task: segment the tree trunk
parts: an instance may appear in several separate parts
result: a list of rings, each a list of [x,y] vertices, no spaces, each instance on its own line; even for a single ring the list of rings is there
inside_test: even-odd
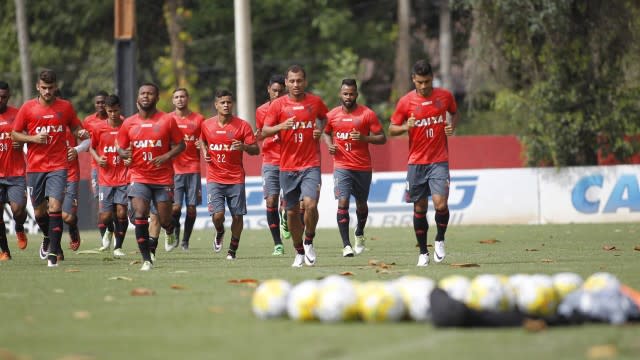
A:
[[[183,5],[183,0],[165,0],[164,7],[164,15],[167,26],[169,36],[171,53],[171,60],[175,79],[174,82],[175,88],[185,87],[187,84],[187,80],[185,54],[185,47],[184,43],[180,38],[180,34],[183,30],[182,22],[183,18],[181,12]]]
[[[31,96],[31,90],[33,86],[31,75],[31,62],[29,50],[29,42],[28,29],[25,11],[25,0],[15,0],[16,12],[16,23],[18,39],[20,59],[21,69],[22,95],[22,102],[32,97]]]
[[[450,0],[441,0],[439,5],[439,29],[440,27],[439,36],[440,58],[440,74],[442,82],[444,88],[453,91],[453,86],[451,72],[452,50],[451,11],[449,1]]]
[[[409,32],[410,24],[410,17],[409,13],[410,9],[410,0],[398,0],[398,38],[396,46],[396,53],[394,67],[394,78],[392,88],[391,100],[396,101],[410,89],[410,36]]]

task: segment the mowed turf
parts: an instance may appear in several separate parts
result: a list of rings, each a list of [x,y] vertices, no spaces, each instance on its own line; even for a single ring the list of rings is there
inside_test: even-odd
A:
[[[427,268],[416,268],[417,252],[412,228],[368,229],[367,253],[354,258],[342,258],[338,230],[319,230],[316,240],[318,258],[316,267],[290,268],[294,255],[291,244],[287,244],[285,257],[272,257],[272,243],[268,231],[248,231],[243,234],[237,260],[228,262],[225,257],[229,234],[225,240],[225,250],[217,254],[211,250],[212,230],[195,232],[189,252],[178,249],[166,254],[161,242],[156,267],[148,273],[140,272],[139,255],[130,231],[125,243],[126,259],[114,259],[108,254],[78,254],[66,249],[66,259],[59,268],[50,269],[36,256],[40,238],[31,234],[28,250],[17,251],[14,237],[9,238],[13,251],[13,261],[0,263],[0,357],[11,355],[27,359],[162,359],[169,358],[190,359],[409,359],[465,359],[584,359],[598,353],[628,359],[640,359],[640,326],[590,325],[548,329],[534,334],[521,328],[497,329],[438,329],[431,325],[407,322],[388,324],[343,323],[339,324],[299,323],[284,319],[265,321],[253,317],[250,305],[253,288],[245,283],[235,284],[230,280],[282,278],[294,283],[349,271],[355,280],[390,280],[406,274],[416,274],[438,279],[451,274],[471,276],[482,273],[547,273],[574,271],[585,277],[599,271],[611,272],[630,286],[640,289],[640,252],[633,249],[640,244],[640,224],[588,224],[583,225],[509,226],[452,226],[448,232],[447,257],[444,264],[432,264]],[[83,232],[81,250],[98,248],[97,232]],[[152,296],[131,296],[133,288],[148,288],[156,293]],[[371,258],[392,265],[387,269],[368,265]],[[456,268],[453,263],[476,263],[479,267]],[[65,233],[64,244],[69,244]]]

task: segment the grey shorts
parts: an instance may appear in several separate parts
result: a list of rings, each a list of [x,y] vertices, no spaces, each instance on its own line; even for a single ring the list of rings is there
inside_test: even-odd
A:
[[[116,211],[115,206],[118,205],[123,205],[128,206],[127,185],[120,186],[99,186],[98,195],[99,204],[100,204],[99,208],[101,213],[112,212]]]
[[[317,200],[319,199],[321,186],[321,176],[320,167],[312,167],[299,171],[290,172],[288,171],[280,171],[280,182],[283,194],[284,205],[287,210],[290,210],[298,206],[300,200],[307,197]]]
[[[448,196],[450,179],[448,162],[443,162],[424,165],[408,165],[407,180],[405,195],[405,202],[415,202],[421,199],[426,199],[432,195]]]
[[[62,202],[64,199],[67,180],[67,169],[50,172],[35,172],[27,173],[27,188],[28,188],[32,204],[35,208],[50,197]]]
[[[99,187],[98,180],[98,169],[96,168],[92,168],[91,171],[91,190],[94,197],[94,198],[98,198]]]
[[[79,181],[74,181],[72,182],[68,182],[65,191],[65,196],[62,207],[62,211],[68,214],[76,214],[78,205],[78,197]]]
[[[0,178],[0,204],[9,203],[14,203],[18,205],[22,206],[26,205],[26,181],[24,176],[18,176],[12,177]]]
[[[231,215],[245,215],[247,212],[245,187],[245,183],[239,184],[218,184],[220,183],[209,182],[207,185],[207,200],[208,210],[210,215],[225,211],[225,199]]]
[[[372,179],[372,171],[360,171],[344,169],[334,169],[334,194],[336,199],[350,198],[352,194],[356,201],[367,201]]]
[[[187,206],[191,205],[194,206],[201,204],[202,198],[201,178],[200,173],[191,173],[189,174],[178,174],[174,175],[174,204],[182,206],[184,201]]]
[[[143,184],[145,183],[132,183],[128,185],[127,193],[128,191],[128,197],[133,198],[141,198],[152,203],[159,202],[173,202],[173,186],[171,185]]]
[[[280,191],[280,170],[279,166],[270,164],[263,164],[262,167],[263,189],[264,198],[266,199],[267,197],[279,195]]]

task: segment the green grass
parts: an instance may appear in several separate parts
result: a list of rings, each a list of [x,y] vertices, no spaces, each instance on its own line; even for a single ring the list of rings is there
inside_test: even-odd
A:
[[[140,265],[129,262],[140,259],[130,233],[125,243],[126,259],[115,260],[102,254],[76,254],[67,249],[65,262],[58,269],[49,269],[37,257],[38,238],[32,235],[27,251],[13,250],[13,261],[0,264],[0,348],[20,357],[34,359],[80,358],[113,359],[178,357],[182,359],[228,358],[239,359],[356,359],[411,358],[548,359],[583,359],[592,345],[611,344],[616,348],[618,358],[640,358],[640,333],[638,325],[626,326],[593,325],[549,329],[535,334],[519,329],[437,329],[428,324],[405,323],[385,324],[348,323],[342,324],[298,323],[287,320],[260,321],[250,311],[251,287],[231,283],[227,280],[249,278],[260,280],[277,277],[295,282],[350,270],[356,280],[392,279],[407,274],[418,274],[437,279],[456,273],[471,277],[480,273],[553,273],[570,270],[586,276],[599,271],[610,271],[631,287],[640,288],[640,252],[633,247],[640,244],[640,224],[590,224],[582,225],[450,227],[446,264],[432,264],[426,269],[416,268],[417,253],[411,228],[369,229],[368,253],[349,259],[342,258],[338,230],[319,230],[316,242],[318,265],[313,268],[291,269],[292,247],[287,243],[285,258],[271,257],[272,243],[267,231],[247,231],[243,236],[236,262],[225,261],[223,253],[215,254],[210,249],[211,231],[195,232],[189,253],[178,250],[168,254],[159,249],[157,266],[149,274],[138,271]],[[84,232],[82,250],[98,247],[97,232]],[[387,274],[368,265],[369,258],[395,264]],[[155,296],[135,297],[129,294],[136,286],[155,290]],[[453,268],[450,263],[478,263],[479,267]],[[482,244],[478,241],[492,238],[500,241],[494,244]],[[603,245],[614,245],[618,251],[603,251]],[[172,290],[172,284],[184,286],[183,290]],[[133,280],[109,280],[114,277],[127,277]],[[89,315],[78,320],[76,312]],[[14,237],[9,238],[14,250]]]

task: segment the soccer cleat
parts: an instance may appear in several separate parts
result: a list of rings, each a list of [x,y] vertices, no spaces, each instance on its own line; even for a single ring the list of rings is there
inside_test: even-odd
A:
[[[229,251],[228,252],[228,253],[226,257],[227,260],[235,260],[236,258],[236,256],[235,252]]]
[[[285,240],[289,240],[291,238],[291,234],[288,228],[287,215],[286,209],[282,209],[281,213],[280,214],[280,229],[282,236]]]
[[[81,241],[79,231],[75,230],[77,231],[72,235],[70,240],[69,247],[72,251],[77,251],[80,246]]]
[[[64,253],[62,249],[60,249],[60,254],[57,255],[57,260],[60,261],[64,261],[65,259]]]
[[[189,242],[183,240],[181,244],[181,246],[182,250],[187,251],[189,248]]]
[[[365,249],[365,239],[364,234],[362,235],[355,235],[355,233],[354,232],[355,238],[355,245],[354,250],[356,255],[360,255]]]
[[[425,267],[429,265],[429,254],[427,253],[425,254],[420,254],[418,260],[418,262],[416,266],[421,267]]]
[[[0,255],[0,261],[6,261],[11,260],[11,256],[9,252],[1,252]]]
[[[106,230],[101,240],[102,245],[99,249],[99,251],[108,251],[110,248],[113,237],[113,232]]]
[[[213,242],[213,248],[215,252],[220,252],[223,246],[223,243],[224,233],[223,233],[216,235],[216,236]]]
[[[290,266],[298,268],[303,267],[303,266],[305,262],[305,255],[303,254],[296,254],[293,264]]]
[[[169,234],[168,235],[165,231],[165,250],[166,252],[170,252],[178,246],[178,241],[177,241],[175,233]]]
[[[281,244],[277,244],[279,245],[275,245],[274,248],[272,255],[275,256],[280,256],[284,255],[284,246]]]
[[[23,231],[21,232],[16,232],[17,241],[17,245],[19,249],[23,250],[27,248],[28,240],[26,233]]]
[[[446,255],[445,248],[445,242],[446,241],[443,240],[439,241],[435,241],[434,261],[437,263],[439,263],[443,261]]]
[[[116,248],[118,249],[114,249],[113,254],[114,257],[122,257],[126,256],[126,253],[120,248]]]
[[[147,271],[151,270],[153,266],[152,262],[148,261],[144,261],[141,268],[140,267],[140,271]]]
[[[150,251],[150,258],[152,263],[155,263],[156,261],[156,256],[154,251]]]
[[[354,251],[350,245],[348,245],[344,247],[342,253],[343,257],[354,257]]]
[[[45,260],[47,259],[48,249],[49,240],[48,238],[44,238],[40,246],[39,252],[39,256],[41,260]]]
[[[303,244],[304,250],[305,251],[304,258],[305,264],[308,266],[314,266],[316,261],[316,253],[313,244]]]
[[[57,255],[53,253],[47,253],[48,267],[57,267],[58,265],[58,255]]]

